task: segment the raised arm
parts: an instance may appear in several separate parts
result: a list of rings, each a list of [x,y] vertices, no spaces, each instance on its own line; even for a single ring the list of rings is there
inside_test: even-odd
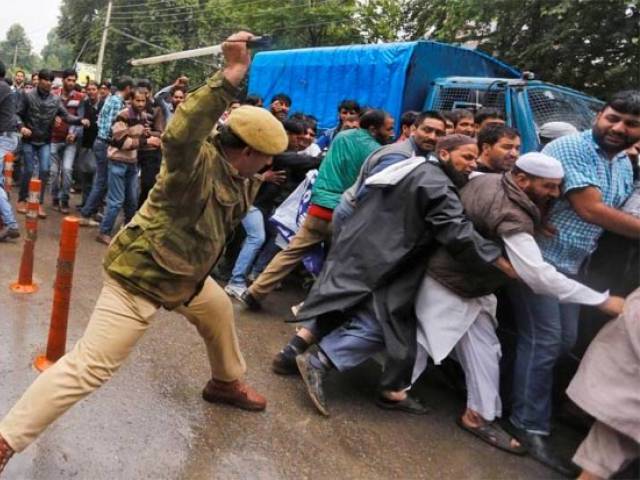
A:
[[[182,169],[190,169],[196,159],[202,144],[211,132],[217,121],[227,107],[228,102],[238,95],[237,89],[247,72],[250,64],[250,55],[245,42],[253,37],[250,33],[240,32],[231,36],[222,46],[223,53],[225,60],[225,67],[207,80],[206,84],[190,94],[187,98],[178,108],[162,137],[162,143],[164,151],[164,159],[169,170]]]
[[[566,194],[571,205],[580,218],[587,222],[592,223],[612,232],[634,239],[640,239],[640,219],[621,211],[611,207],[603,203],[601,193],[599,189],[592,186],[572,190]]]

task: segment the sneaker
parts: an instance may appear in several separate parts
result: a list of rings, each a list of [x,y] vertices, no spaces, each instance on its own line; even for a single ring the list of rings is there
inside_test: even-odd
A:
[[[42,205],[39,205],[38,210],[38,218],[43,219],[45,219],[49,216]]]
[[[6,226],[1,229],[0,230],[0,241],[4,241],[8,239],[15,239],[20,237],[20,233],[18,229],[16,228],[10,228]]]
[[[203,389],[202,396],[205,401],[212,403],[223,403],[235,406],[245,410],[260,411],[265,409],[267,402],[265,398],[247,384],[243,383],[238,380],[230,382],[224,382],[213,379],[211,379]]]
[[[246,289],[238,299],[244,306],[247,309],[253,311],[257,311],[261,309],[261,305],[259,301],[250,293],[249,289]]]
[[[99,243],[109,246],[112,240],[112,237],[106,234],[103,234],[101,233],[97,235],[96,240]]]
[[[79,220],[79,226],[84,227],[97,227],[101,224],[89,217],[80,217]]]
[[[224,287],[225,294],[226,292],[229,296],[238,300],[241,300],[242,295],[246,291],[246,287],[239,285],[238,285],[229,284]]]
[[[24,214],[28,213],[27,212],[27,202],[23,201],[19,201],[18,203],[17,201],[16,209],[17,213]]]

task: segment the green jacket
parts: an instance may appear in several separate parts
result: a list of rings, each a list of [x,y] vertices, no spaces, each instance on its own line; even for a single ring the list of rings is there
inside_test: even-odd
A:
[[[117,234],[110,246],[103,263],[106,272],[131,292],[143,296],[168,309],[173,309],[187,302],[199,292],[204,281],[220,256],[229,234],[244,216],[254,197],[260,184],[259,176],[250,180],[242,178],[226,160],[215,139],[209,138],[216,122],[232,99],[237,97],[238,91],[218,72],[202,87],[190,94],[174,115],[162,137],[163,160],[157,181],[147,200],[128,225]]]
[[[310,202],[317,205],[333,210],[339,204],[342,193],[354,184],[358,176],[361,166],[369,155],[380,147],[380,143],[373,138],[367,130],[361,129],[353,129],[338,133],[332,142],[328,152],[321,164],[317,178],[314,184]]]

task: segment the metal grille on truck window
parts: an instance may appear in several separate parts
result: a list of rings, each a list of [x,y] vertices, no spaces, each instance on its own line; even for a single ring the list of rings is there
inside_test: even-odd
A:
[[[504,113],[504,91],[500,90],[496,90],[488,91],[468,88],[452,87],[439,88],[433,107],[436,110],[452,110],[462,108],[473,110],[483,107],[495,108]]]
[[[528,90],[527,94],[535,122],[538,128],[546,123],[556,121],[567,122],[573,125],[580,131],[589,129],[596,112],[600,109],[600,104],[596,102],[592,102],[571,94],[550,89],[537,88]]]

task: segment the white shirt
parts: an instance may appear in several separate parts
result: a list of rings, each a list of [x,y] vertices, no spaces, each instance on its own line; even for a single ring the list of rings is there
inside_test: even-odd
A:
[[[562,303],[575,303],[589,305],[600,305],[609,297],[609,292],[601,293],[565,276],[544,260],[534,237],[526,233],[517,233],[502,237],[505,246],[508,258],[521,280],[531,288],[537,294],[554,296]]]

